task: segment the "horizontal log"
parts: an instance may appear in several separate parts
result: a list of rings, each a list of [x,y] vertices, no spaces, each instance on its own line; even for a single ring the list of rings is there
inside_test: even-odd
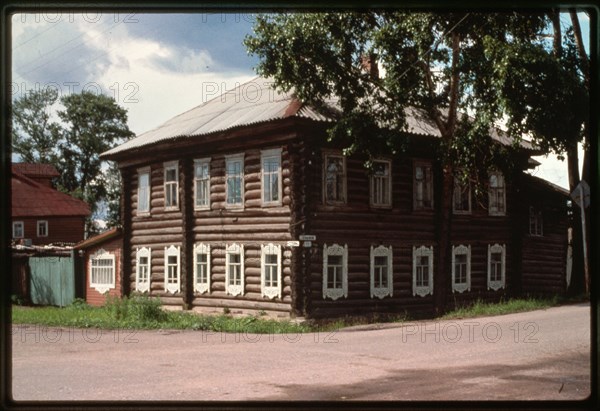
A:
[[[222,298],[204,297],[196,297],[192,302],[192,306],[215,307],[224,307],[236,309],[248,309],[265,310],[287,312],[291,311],[291,307],[288,303],[274,302],[266,300],[264,301],[253,301]]]
[[[181,243],[182,239],[182,235],[169,235],[163,234],[159,235],[145,236],[133,236],[131,239],[131,243],[132,247],[152,244],[153,248],[159,246],[167,246],[174,245],[177,243]],[[157,240],[163,241],[160,243],[156,243]]]
[[[221,233],[225,234],[240,233],[270,233],[268,232],[287,233],[289,230],[289,223],[274,223],[256,224],[248,225],[233,223],[234,224],[222,225],[210,225],[202,224],[193,228],[193,232],[197,234],[206,234]]]

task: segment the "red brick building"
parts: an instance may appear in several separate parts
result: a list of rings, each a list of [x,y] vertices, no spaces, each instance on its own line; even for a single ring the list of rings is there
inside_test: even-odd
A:
[[[58,191],[52,187],[52,179],[60,175],[54,166],[47,164],[16,163],[12,165],[11,193],[12,199],[11,209],[12,223],[12,240],[23,241],[31,240],[32,245],[40,245],[54,243],[76,243],[84,239],[85,223],[86,217],[90,215],[90,208],[85,202]]]

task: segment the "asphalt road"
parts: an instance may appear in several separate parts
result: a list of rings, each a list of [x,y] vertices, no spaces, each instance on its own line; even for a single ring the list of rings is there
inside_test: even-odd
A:
[[[590,305],[580,304],[524,313],[464,320],[414,322],[403,326],[389,325],[362,327],[335,332],[285,335],[263,335],[190,331],[109,331],[13,326],[13,399],[18,400],[316,400],[552,400],[583,399],[590,394]]]

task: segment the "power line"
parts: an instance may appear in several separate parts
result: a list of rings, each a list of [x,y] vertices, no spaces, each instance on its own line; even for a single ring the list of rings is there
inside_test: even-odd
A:
[[[36,35],[21,43],[12,49],[12,51],[14,51],[26,44],[37,38],[48,31],[53,29],[59,25],[57,23],[53,23],[50,27],[42,31]]]

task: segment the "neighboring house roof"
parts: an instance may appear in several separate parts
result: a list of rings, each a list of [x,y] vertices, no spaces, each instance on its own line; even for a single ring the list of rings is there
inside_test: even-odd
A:
[[[550,182],[542,178],[534,176],[530,174],[524,174],[525,180],[535,185],[539,186],[544,187],[549,190],[562,195],[566,197],[570,197],[570,192],[566,189],[560,186]]]
[[[37,217],[66,216],[88,216],[90,213],[90,208],[87,203],[51,188],[43,185],[24,175],[18,172],[13,166],[11,194],[12,198],[11,211],[12,218]]]
[[[31,178],[41,177],[44,178],[51,178],[58,177],[60,174],[54,166],[50,164],[26,163],[12,163],[12,170]]]
[[[98,245],[103,243],[114,238],[120,237],[122,234],[121,228],[113,228],[93,237],[87,239],[76,244],[73,248],[77,250],[82,249],[86,249],[90,247]]]
[[[335,120],[333,116],[325,116],[309,105],[301,103],[294,95],[293,91],[285,93],[272,88],[273,80],[260,77],[256,77],[248,82],[171,119],[154,129],[144,133],[114,148],[102,153],[102,156],[108,156],[170,140],[182,138],[189,138],[228,130],[234,128],[284,119],[290,117],[304,118],[320,122],[331,122]],[[441,137],[438,128],[415,109],[407,109],[408,132],[415,134]],[[512,139],[497,129],[492,129],[491,137],[503,144],[512,144]],[[337,104],[337,99],[331,99],[327,104],[335,111]],[[522,148],[533,149],[532,145],[526,141],[521,141]]]

